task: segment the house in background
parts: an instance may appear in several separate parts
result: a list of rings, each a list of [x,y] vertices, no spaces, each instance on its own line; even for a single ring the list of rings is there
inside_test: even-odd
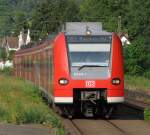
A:
[[[27,34],[25,34],[21,31],[19,36],[18,37],[14,37],[10,36],[11,37],[5,37],[0,39],[0,48],[5,48],[7,54],[9,55],[9,51],[16,51],[20,49],[22,45],[26,45],[31,42],[30,34],[30,30],[29,29]]]
[[[19,36],[17,37],[11,37],[13,36],[8,37],[0,38],[0,54],[1,56],[3,50],[4,51],[6,52],[6,55],[8,58],[10,51],[16,51],[20,49],[22,45],[26,45],[31,42],[30,34],[30,30],[29,29],[27,34],[25,34],[21,31]],[[8,67],[13,65],[11,61],[5,60],[7,61],[3,61],[2,57],[1,59],[0,57],[0,69],[3,69],[4,67]]]
[[[119,35],[123,46],[126,45],[130,45],[131,43],[128,38],[128,34],[127,33],[123,33]]]

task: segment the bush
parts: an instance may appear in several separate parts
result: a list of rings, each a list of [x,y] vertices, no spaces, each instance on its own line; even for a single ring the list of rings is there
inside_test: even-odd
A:
[[[10,52],[9,50],[9,55],[7,59],[11,61],[13,60],[14,55],[16,51],[15,50],[11,50]]]
[[[3,120],[7,112],[4,107],[0,106],[0,119]]]
[[[129,45],[126,47],[124,47],[124,51],[125,65],[125,71],[127,74],[134,75],[143,75],[143,74],[146,69],[147,71],[149,67],[148,65],[149,57],[148,59],[148,54],[146,50],[144,39],[140,38],[138,40],[133,42],[133,44]]]
[[[150,121],[150,109],[146,109],[144,112],[144,119]]]
[[[150,78],[150,70],[149,70],[144,73],[144,77],[148,78],[149,80]]]
[[[5,68],[0,70],[0,73],[2,73],[6,75],[12,75],[13,73],[13,68],[9,67],[5,67]]]
[[[3,81],[3,83],[0,83],[0,122],[9,123],[19,124],[24,123],[32,123],[45,124],[49,125],[54,128],[55,128],[57,133],[60,134],[64,135],[65,133],[63,126],[57,115],[48,107],[42,99],[39,89],[27,81],[11,76],[0,75],[0,82]]]

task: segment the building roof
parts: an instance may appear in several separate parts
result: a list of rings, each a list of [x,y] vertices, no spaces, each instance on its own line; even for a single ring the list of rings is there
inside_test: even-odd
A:
[[[12,48],[17,49],[18,47],[18,38],[16,37],[8,37],[4,38],[0,38],[0,47],[3,47],[7,45],[10,47],[8,48]]]
[[[0,47],[5,47],[6,41],[6,39],[4,38],[0,38]]]
[[[18,47],[18,38],[16,37],[7,37],[7,42],[9,46],[9,48],[13,48],[17,49]]]
[[[2,47],[3,42],[3,38],[0,38],[0,47]]]

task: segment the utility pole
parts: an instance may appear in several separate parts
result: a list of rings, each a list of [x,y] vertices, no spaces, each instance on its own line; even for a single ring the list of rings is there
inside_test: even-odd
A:
[[[121,16],[118,16],[118,26],[117,31],[120,35],[121,33],[121,26],[122,28],[121,23],[122,23],[121,20],[122,22]]]

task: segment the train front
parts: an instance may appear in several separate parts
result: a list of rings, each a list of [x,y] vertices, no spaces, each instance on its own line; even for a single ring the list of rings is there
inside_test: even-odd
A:
[[[124,101],[124,89],[123,66],[123,60],[121,44],[119,37],[114,33],[110,33],[102,31],[93,35],[92,30],[86,28],[85,34],[82,33],[77,35],[63,33],[59,35],[55,42],[54,53],[54,98],[55,104],[59,105],[67,115],[71,116],[75,114],[83,114],[86,116],[98,116],[100,115],[106,118],[109,118],[113,110],[115,105]]]

